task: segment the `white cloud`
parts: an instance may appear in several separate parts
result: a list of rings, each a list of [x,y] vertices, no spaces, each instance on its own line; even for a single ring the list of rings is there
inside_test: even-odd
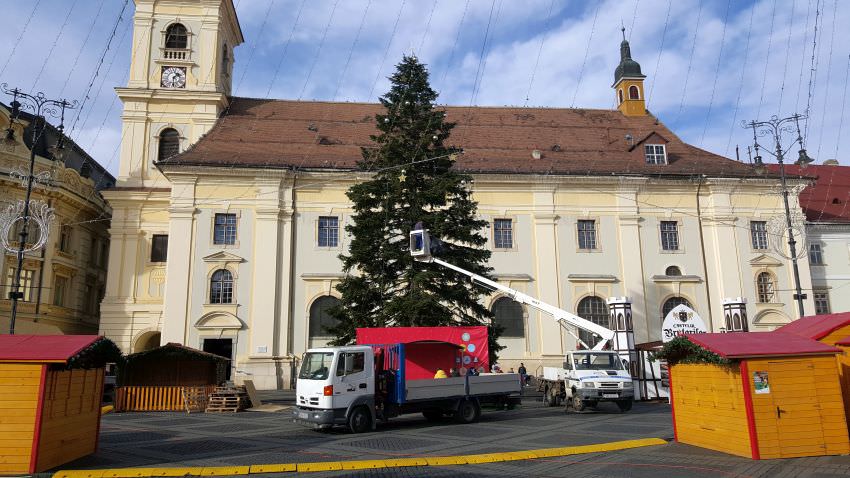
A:
[[[403,54],[413,52],[430,67],[432,86],[441,93],[440,103],[470,104],[480,60],[483,70],[474,103],[482,105],[524,105],[560,107],[613,108],[612,73],[619,60],[620,20],[628,27],[632,52],[647,77],[648,108],[685,140],[718,153],[734,156],[734,146],[751,144],[751,135],[737,124],[742,120],[804,112],[807,103],[815,3],[807,0],[761,0],[744,4],[719,0],[638,0],[594,2],[538,0],[515,1],[411,0],[279,0],[273,1],[242,0],[236,3],[246,42],[235,51],[234,94],[254,97],[299,98],[347,101],[373,101],[389,87],[386,79]],[[53,42],[57,46],[36,86],[50,97],[57,96],[67,80],[66,96],[81,99],[98,63],[121,3],[42,1],[24,31],[32,6],[29,2],[14,2],[6,6],[8,20],[0,34],[0,67],[9,60],[1,81],[30,90]],[[850,165],[850,105],[844,105],[845,121],[841,121],[850,43],[844,26],[850,24],[850,7],[844,2],[820,2],[817,59],[807,148],[820,161],[834,156]],[[108,163],[120,137],[120,101],[115,105],[112,87],[124,85],[130,58],[131,34],[121,37],[130,25],[129,14],[118,30],[119,38],[106,58],[74,134],[99,162]],[[488,18],[491,24],[485,58],[480,56]],[[58,38],[61,23],[72,6],[76,9]],[[320,46],[334,3],[338,4],[320,51]],[[10,52],[19,35],[23,39],[13,56]],[[294,30],[295,14],[303,6],[302,16]],[[670,15],[661,49],[668,6]],[[599,9],[591,41],[595,8]],[[370,11],[361,24],[367,4]],[[109,168],[117,171],[117,159]],[[553,18],[546,18],[553,5]],[[723,19],[730,4],[729,19]]]

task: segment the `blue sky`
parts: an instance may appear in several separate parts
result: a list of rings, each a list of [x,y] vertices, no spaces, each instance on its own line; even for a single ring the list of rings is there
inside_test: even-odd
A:
[[[697,146],[734,158],[737,144],[744,159],[753,134],[740,127],[740,121],[809,111],[806,147],[818,163],[833,157],[850,166],[850,101],[845,97],[850,59],[850,2],[835,0],[765,0],[750,2],[731,0],[621,0],[615,1],[511,0],[234,0],[246,42],[235,50],[234,95],[249,97],[372,102],[389,87],[386,78],[404,53],[414,53],[430,67],[432,85],[440,94],[439,102],[454,105],[511,105],[540,107],[614,108],[613,72],[619,60],[620,25],[626,26],[633,54],[645,73],[648,108],[682,138]],[[30,91],[42,91],[48,96],[81,100],[84,106],[70,117],[67,131],[108,170],[118,171],[121,105],[112,88],[125,85],[131,51],[133,2],[128,3],[107,51],[107,44],[125,0],[30,0],[6,4],[4,29],[0,30],[0,81]],[[817,44],[811,59],[817,17]],[[785,146],[795,139],[786,133]]]

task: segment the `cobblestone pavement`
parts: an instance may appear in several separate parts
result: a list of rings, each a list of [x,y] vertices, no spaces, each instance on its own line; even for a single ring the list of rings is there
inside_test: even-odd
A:
[[[460,455],[591,444],[638,438],[656,437],[673,440],[669,405],[639,402],[630,413],[620,414],[613,406],[596,413],[568,414],[560,408],[547,408],[534,399],[525,401],[522,408],[509,411],[485,410],[479,423],[461,426],[450,421],[431,423],[416,415],[394,419],[374,432],[355,435],[342,431],[316,432],[291,423],[289,413],[243,412],[236,414],[134,413],[109,414],[103,417],[98,453],[65,465],[60,469],[83,469],[143,467],[217,466],[374,459],[403,457]],[[562,476],[603,477],[711,477],[720,476],[809,477],[850,476],[850,456],[754,461],[675,443],[666,445],[604,453],[477,465],[416,467],[339,472],[310,473],[315,477],[438,477],[521,476],[557,477]]]

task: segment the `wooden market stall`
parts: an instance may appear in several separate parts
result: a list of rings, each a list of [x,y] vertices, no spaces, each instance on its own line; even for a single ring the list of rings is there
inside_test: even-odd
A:
[[[163,346],[146,351],[128,355],[118,371],[118,382],[115,395],[115,411],[186,411],[187,391],[192,397],[207,397],[219,384],[224,383],[229,360],[223,357],[174,343],[169,343]],[[206,399],[200,398],[201,403]]]
[[[0,335],[0,451],[0,474],[29,474],[45,471],[96,451],[99,429],[105,363],[120,360],[120,352],[111,341],[97,336],[74,336]]]
[[[844,313],[828,314],[804,317],[779,328],[776,332],[789,333],[813,339],[828,345],[837,346],[842,352],[836,355],[837,362],[837,369],[842,389],[846,417],[850,421],[850,313]]]
[[[752,333],[700,334],[677,338],[667,344],[661,354],[670,363],[671,397],[675,438],[680,442],[754,459],[833,455],[850,453],[850,445],[835,357],[839,349],[804,337],[778,332]]]

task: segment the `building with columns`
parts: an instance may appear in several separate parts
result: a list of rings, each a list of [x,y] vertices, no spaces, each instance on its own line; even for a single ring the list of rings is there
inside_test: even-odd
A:
[[[48,204],[55,211],[46,244],[41,248],[24,254],[19,291],[23,293],[23,298],[19,301],[14,329],[16,334],[94,334],[98,332],[99,306],[105,292],[107,258],[109,246],[108,228],[111,210],[99,191],[114,186],[115,179],[80,147],[48,122],[38,140],[34,142],[35,117],[24,110],[16,114],[0,103],[0,131],[5,132],[5,142],[0,148],[0,212],[6,212],[9,207],[26,198],[26,178],[29,171],[31,153],[35,154],[34,175],[40,179],[34,182],[31,200]],[[17,254],[0,247],[0,333],[9,333],[11,323],[11,299],[15,271],[18,265]],[[62,137],[65,145],[63,158],[58,157],[50,150]],[[40,233],[33,221],[28,226],[31,235]],[[10,233],[10,240],[17,240],[14,228]]]
[[[299,358],[308,347],[326,344],[327,309],[338,301],[335,286],[343,276],[338,255],[348,249],[345,228],[352,214],[345,190],[370,175],[355,168],[363,146],[369,146],[380,104],[247,99],[230,96],[233,50],[243,39],[231,0],[137,0],[130,83],[116,91],[124,103],[124,139],[118,185],[105,193],[113,209],[109,273],[100,330],[130,353],[171,341],[232,357],[232,378],[251,378],[259,388],[290,388]],[[607,326],[609,297],[630,297],[635,340],[640,343],[660,340],[662,318],[677,304],[689,304],[713,330],[769,330],[797,318],[791,295],[790,263],[770,250],[765,224],[783,211],[776,174],[757,176],[749,166],[688,145],[645,109],[642,72],[624,39],[614,79],[615,110],[492,107],[444,107],[449,120],[457,123],[449,143],[464,148],[456,166],[474,176],[473,193],[485,220],[495,280]],[[564,351],[575,347],[575,340],[548,317],[496,294],[484,300],[505,330],[500,361],[504,369],[524,362],[532,374],[545,364],[561,364]],[[744,321],[736,324],[723,318],[725,299],[746,298]],[[803,277],[810,277],[806,259],[800,262]],[[814,311],[810,297],[805,310]]]

